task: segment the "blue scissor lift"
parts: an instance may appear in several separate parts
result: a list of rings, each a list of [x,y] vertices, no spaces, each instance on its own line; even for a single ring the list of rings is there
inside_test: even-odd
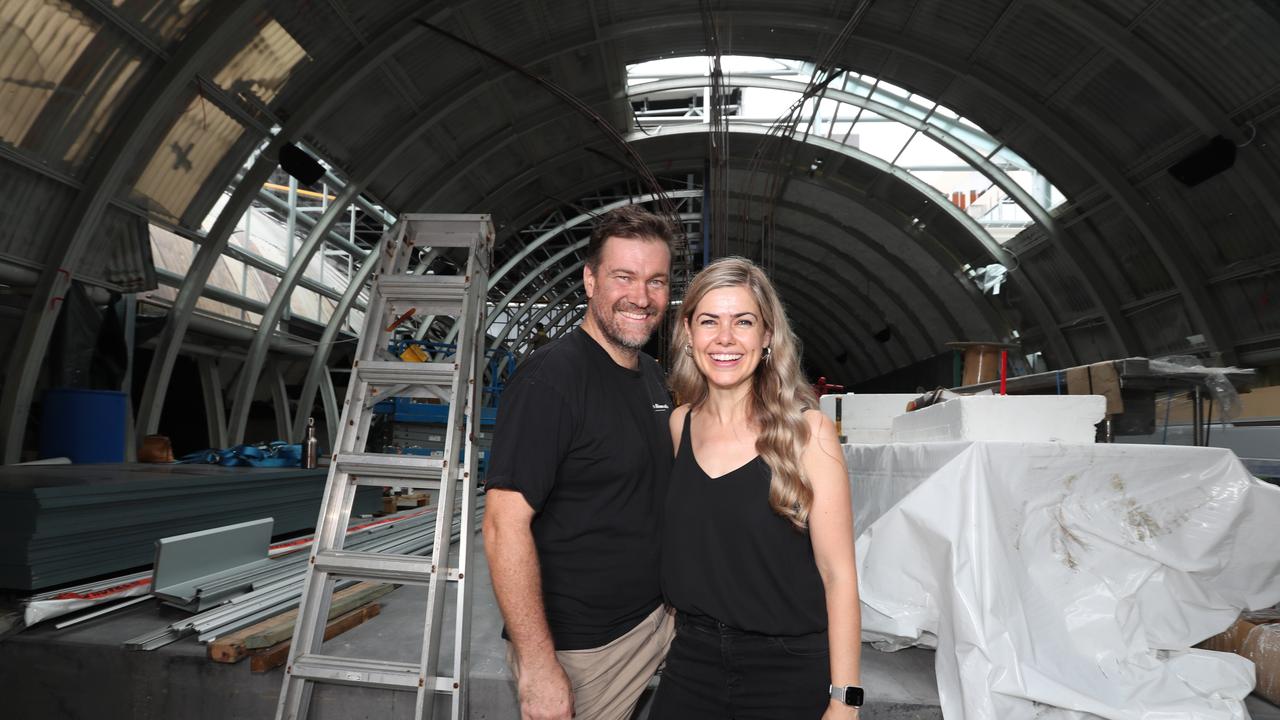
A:
[[[374,408],[374,412],[391,424],[390,445],[380,451],[425,455],[442,454],[450,404],[414,398],[395,397],[379,403]],[[491,443],[500,395],[515,364],[514,356],[507,349],[493,349],[486,352],[488,371],[485,376],[484,399],[480,415],[480,433],[477,440],[481,448],[478,466],[479,476],[483,478],[487,465],[488,448]],[[398,358],[413,349],[421,350],[434,361],[447,361],[456,351],[455,344],[408,339],[398,339],[388,342],[388,351]]]

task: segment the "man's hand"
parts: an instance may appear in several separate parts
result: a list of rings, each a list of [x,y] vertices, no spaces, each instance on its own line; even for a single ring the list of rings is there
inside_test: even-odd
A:
[[[537,667],[521,665],[518,690],[520,702],[522,720],[569,720],[574,716],[572,687],[568,677],[559,663],[554,661]]]

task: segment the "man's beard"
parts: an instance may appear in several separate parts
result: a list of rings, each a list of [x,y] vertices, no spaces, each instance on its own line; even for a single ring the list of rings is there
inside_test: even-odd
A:
[[[656,315],[656,311],[652,308],[640,308],[633,305],[624,300],[620,300],[612,307],[611,312],[604,312],[596,303],[589,303],[589,309],[602,333],[608,341],[618,347],[634,351],[639,351],[647,344],[658,323],[653,323],[641,338],[634,333],[629,337],[623,327],[623,322],[616,317],[618,313],[624,311],[638,313],[644,313],[652,317]]]

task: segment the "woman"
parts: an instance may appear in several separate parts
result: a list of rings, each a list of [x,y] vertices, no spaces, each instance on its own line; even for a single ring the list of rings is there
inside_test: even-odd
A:
[[[671,414],[672,445],[677,448],[665,510],[662,570],[664,594],[677,611],[677,631],[650,716],[656,719],[733,718],[856,719],[861,693],[859,686],[860,623],[849,485],[833,422],[817,410],[816,397],[801,376],[795,340],[775,291],[761,269],[741,258],[726,258],[708,265],[689,285],[673,340],[671,382],[682,405]]]

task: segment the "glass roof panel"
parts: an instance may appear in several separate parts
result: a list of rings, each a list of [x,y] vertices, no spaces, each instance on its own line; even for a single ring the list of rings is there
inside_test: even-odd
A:
[[[231,148],[245,133],[244,128],[214,105],[197,93],[192,93],[186,108],[169,129],[134,186],[134,191],[144,197],[150,211],[176,224],[183,216],[189,204],[201,189],[212,172],[224,159]]]
[[[264,104],[270,105],[277,96],[289,78],[307,56],[305,51],[279,23],[272,18],[259,31],[214,77],[214,82],[232,94],[251,94]]]
[[[150,2],[139,2],[139,0],[111,0],[112,10],[123,20],[138,28],[161,47],[170,47],[182,38],[201,13],[210,0],[180,0],[176,3],[169,0],[154,0]]]
[[[1030,225],[1032,216],[1026,209],[1033,201],[1052,208],[1064,197],[1020,157],[981,128],[952,109],[886,81],[864,74],[847,72],[827,87],[847,94],[827,93],[821,101],[807,99],[796,126],[795,139],[802,140],[807,134],[832,140],[913,172],[963,208],[969,208],[974,201],[985,200],[984,210],[969,214],[984,221],[999,207],[1001,228]],[[786,117],[810,79],[811,64],[767,58],[733,59],[746,68],[754,61],[760,78],[769,77],[790,82],[795,90],[755,86],[750,78],[737,77],[733,91],[740,94],[740,112],[728,114],[728,123],[769,126]],[[629,66],[634,81],[642,70],[646,81],[680,78],[682,89],[646,94],[643,87],[629,82],[633,103],[644,103],[643,112],[636,113],[636,121],[647,133],[660,132],[669,120],[655,115],[650,98],[674,106],[685,102],[696,119],[705,115],[705,93],[698,81],[705,76],[708,57],[683,57]],[[971,165],[963,158],[975,155],[994,160],[992,165]],[[963,155],[950,148],[967,147],[974,153]],[[1001,232],[1001,242],[1017,233]],[[922,132],[922,123],[929,126],[928,133]],[[1013,196],[1000,186],[1014,189]],[[947,144],[933,139],[941,136]],[[1015,186],[1026,189],[1021,195]]]
[[[67,3],[0,3],[0,141],[44,159],[55,168],[77,175],[97,147],[99,138],[118,113],[124,100],[136,85],[146,64],[141,50],[127,36]]]

